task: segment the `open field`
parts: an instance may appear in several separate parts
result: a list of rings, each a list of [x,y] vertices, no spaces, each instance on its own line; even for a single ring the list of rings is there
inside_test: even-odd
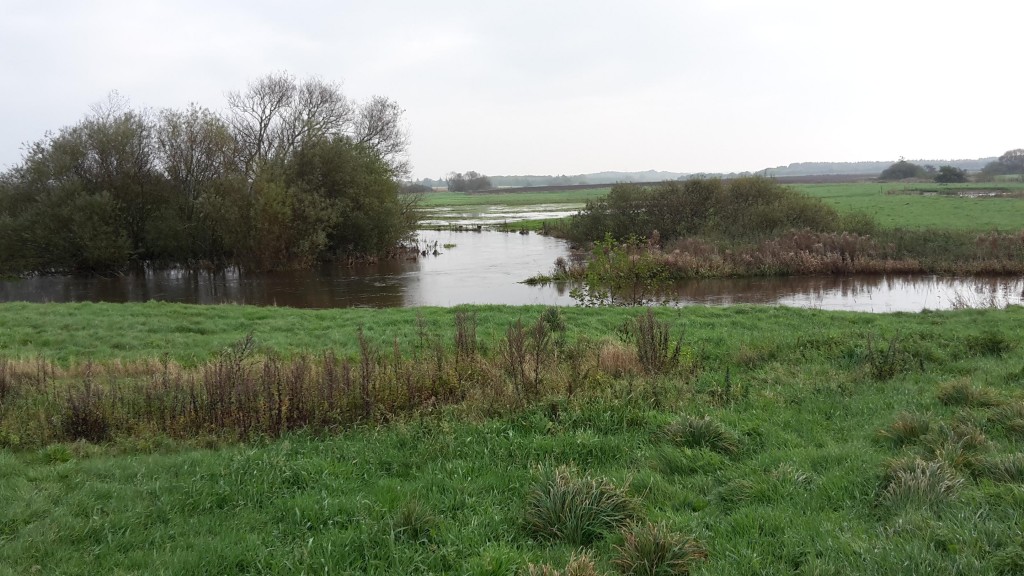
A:
[[[983,232],[992,230],[1013,231],[1024,228],[1024,200],[1017,198],[968,198],[944,195],[923,195],[904,192],[923,190],[932,190],[943,193],[955,190],[988,189],[995,187],[1024,191],[1024,184],[1018,183],[943,185],[923,183],[848,183],[844,184],[794,184],[790,186],[811,196],[820,198],[841,212],[861,211],[870,215],[884,228],[967,230]]]
[[[49,386],[73,389],[92,373],[95,387],[146,385],[146,366],[182,363],[175,377],[204,379],[225,348],[251,333],[255,339],[254,374],[265,356],[293,362],[327,348],[358,363],[362,354],[355,330],[363,324],[369,346],[382,348],[379,374],[387,376],[396,337],[404,361],[434,364],[426,352],[442,349],[442,364],[456,359],[456,314],[476,314],[473,361],[438,372],[424,364],[423,374],[461,374],[462,397],[441,396],[410,410],[388,410],[383,379],[369,417],[353,425],[233,439],[214,430],[182,439],[179,428],[120,428],[104,443],[58,440],[0,448],[0,574],[169,573],[528,574],[530,562],[562,569],[577,552],[594,561],[597,573],[617,573],[632,560],[653,558],[639,543],[667,545],[693,574],[833,573],[854,574],[1016,574],[1024,568],[1020,511],[1024,505],[1024,392],[1024,308],[878,315],[758,307],[659,309],[653,317],[669,324],[669,344],[680,343],[680,354],[655,372],[644,368],[633,309],[562,309],[556,315],[536,307],[308,311],[234,306],[0,305],[0,356],[11,359],[0,371],[0,429],[10,446],[13,420],[59,427],[66,414],[45,412],[74,395],[43,390]],[[559,326],[543,376],[524,392],[502,367],[516,319],[531,327],[540,316]],[[589,350],[573,373],[568,350]],[[34,371],[50,360],[59,363],[40,379]]]
[[[841,182],[837,183],[785,183],[785,185],[822,200],[842,213],[860,211],[870,215],[884,228],[963,230],[984,232],[996,230],[1012,231],[1024,228],[1024,201],[1020,198],[975,198],[951,196],[949,192],[959,190],[989,190],[994,188],[1024,195],[1024,183],[1012,182],[942,185],[929,183],[887,183]],[[567,204],[580,205],[588,200],[607,195],[610,187],[595,187],[586,189],[563,191],[470,194],[442,192],[425,194],[421,205],[427,208],[446,206],[525,206],[541,204]],[[516,222],[515,229],[541,230],[543,220]],[[925,195],[918,191],[934,191],[936,195]]]

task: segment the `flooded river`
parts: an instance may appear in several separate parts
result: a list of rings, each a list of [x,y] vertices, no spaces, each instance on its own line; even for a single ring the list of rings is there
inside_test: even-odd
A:
[[[512,304],[575,305],[567,286],[528,286],[519,282],[539,272],[550,272],[555,258],[569,256],[565,242],[534,234],[525,235],[484,230],[479,232],[421,231],[420,244],[432,246],[426,256],[351,267],[331,266],[314,270],[267,273],[246,273],[235,270],[212,272],[177,270],[149,272],[113,278],[48,276],[0,282],[0,301],[65,302],[81,301],[136,302],[153,300],[205,304],[228,303],[309,308],[435,306],[452,306],[460,304]],[[722,305],[749,303],[875,312],[910,311],[968,306],[1024,304],[1024,277],[949,278],[930,276],[822,277],[750,278],[686,281],[676,286],[673,294],[676,305]],[[436,244],[438,255],[430,254]]]

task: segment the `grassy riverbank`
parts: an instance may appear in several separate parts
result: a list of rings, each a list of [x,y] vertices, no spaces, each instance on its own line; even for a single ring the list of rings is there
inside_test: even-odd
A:
[[[1019,454],[1024,435],[1024,308],[877,315],[756,307],[657,309],[645,330],[637,324],[638,310],[516,307],[313,311],[233,306],[203,307],[151,303],[139,305],[0,305],[1,403],[5,448],[0,448],[0,573],[215,573],[528,574],[530,564],[564,568],[574,554],[584,554],[600,573],[616,573],[632,559],[654,557],[655,543],[677,551],[693,574],[815,573],[1018,573],[1024,565],[1024,542],[1019,515],[1024,499],[1024,465]],[[325,348],[358,374],[369,356],[374,378],[353,419],[248,434],[224,421],[183,435],[184,411],[163,427],[129,422],[160,391],[195,380],[195,402],[206,403],[218,370],[238,358],[245,370],[233,374],[259,382],[271,364],[292,375],[306,361],[306,379],[322,373]],[[104,442],[71,441],[64,423],[84,381],[119,398],[125,412],[107,415],[113,428]],[[397,392],[411,390],[398,373],[433,379],[432,396]],[[539,318],[549,330],[538,373],[531,343]],[[525,329],[524,362],[507,362],[518,319]],[[57,435],[39,444],[31,431],[47,429]],[[251,334],[254,345],[242,357],[236,345]],[[667,327],[668,339],[643,338]],[[285,402],[281,413],[295,414],[297,404]]]

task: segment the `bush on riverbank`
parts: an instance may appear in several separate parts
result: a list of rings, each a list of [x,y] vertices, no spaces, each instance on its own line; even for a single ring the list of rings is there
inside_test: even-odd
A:
[[[590,242],[602,239],[608,234],[619,239],[630,237],[650,238],[656,233],[661,242],[697,236],[721,240],[753,241],[793,229],[807,229],[818,232],[835,231],[841,220],[835,210],[816,199],[810,198],[765,178],[753,177],[728,180],[712,179],[695,179],[684,181],[671,181],[649,186],[626,184],[615,185],[606,198],[588,201],[585,209],[571,218],[567,226],[560,234],[577,243]]]

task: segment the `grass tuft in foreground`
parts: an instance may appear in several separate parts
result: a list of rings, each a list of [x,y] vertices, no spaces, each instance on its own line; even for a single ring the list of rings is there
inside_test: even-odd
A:
[[[681,534],[671,532],[666,528],[649,522],[638,525],[633,525],[623,533],[624,545],[615,547],[618,556],[613,562],[622,574],[632,576],[683,576],[689,574],[692,564],[707,557],[707,551],[694,540]]]
[[[532,534],[543,539],[556,540],[584,547],[602,539],[610,532],[624,525],[637,516],[637,504],[624,489],[617,487],[606,478],[582,476],[566,467],[560,467],[544,471],[527,498],[525,520],[527,530]]]

